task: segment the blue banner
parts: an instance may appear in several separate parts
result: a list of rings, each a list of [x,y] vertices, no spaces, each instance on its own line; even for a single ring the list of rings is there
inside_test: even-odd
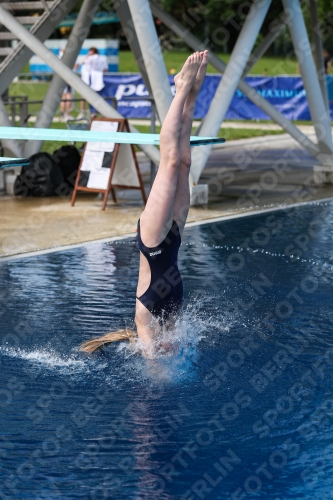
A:
[[[245,81],[287,118],[291,120],[311,120],[303,82],[300,76],[277,77],[255,76],[248,76]],[[141,76],[136,74],[130,75],[104,75],[105,87],[102,92],[104,96],[115,96],[118,100],[118,111],[127,118],[150,118],[150,102],[144,99],[148,94]],[[241,92],[237,89],[229,108],[226,117],[228,119],[268,120],[270,118]],[[217,88],[221,79],[221,75],[207,75],[198,98],[195,110],[194,117],[200,119],[206,115]],[[327,76],[327,85],[329,97],[331,120],[333,117],[333,76]],[[172,93],[176,93],[172,76],[169,76]],[[132,96],[140,99],[131,100]]]

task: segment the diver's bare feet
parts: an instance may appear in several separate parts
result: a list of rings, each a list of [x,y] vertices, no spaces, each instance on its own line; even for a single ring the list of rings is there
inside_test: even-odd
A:
[[[208,64],[208,52],[206,49],[205,51],[200,53],[202,57],[201,59],[201,63],[196,76],[191,92],[196,98],[201,88],[205,78]]]
[[[191,90],[193,86],[199,69],[203,58],[202,53],[196,52],[188,57],[181,71],[175,76],[174,80],[176,88],[177,93],[188,94]]]

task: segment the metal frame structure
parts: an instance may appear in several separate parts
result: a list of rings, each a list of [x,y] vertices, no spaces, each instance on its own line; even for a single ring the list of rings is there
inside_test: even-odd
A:
[[[148,79],[150,83],[151,91],[155,101],[158,115],[161,123],[163,122],[172,101],[172,97],[168,77],[154,23],[148,0],[127,0],[131,15],[133,25],[137,38],[144,65],[146,69]]]
[[[254,0],[249,13],[242,29],[239,35],[235,46],[231,55],[223,76],[217,88],[209,109],[202,123],[199,133],[199,135],[211,134],[215,136],[219,130],[229,107],[240,80],[244,72],[246,64],[251,54],[251,52],[270,5],[271,1]],[[205,147],[201,147],[192,154],[194,162],[193,169],[195,167],[198,181],[198,173],[202,171],[208,159],[211,148]]]
[[[227,65],[213,53],[209,52],[210,62],[223,76],[207,114],[196,134],[200,136],[216,135],[222,123],[236,88],[240,90],[319,161],[323,173],[333,172],[333,145],[327,95],[323,65],[321,36],[316,1],[310,0],[311,18],[312,26],[311,37],[314,48],[313,58],[311,48],[302,13],[300,0],[282,0],[284,11],[271,31],[251,55],[252,49],[272,0],[254,0]],[[286,24],[289,28],[307,95],[311,115],[317,138],[317,144],[304,134],[265,99],[246,83],[243,79],[252,66],[265,52]],[[170,104],[172,97],[152,15],[157,17],[195,51],[208,48],[153,0],[115,0],[115,7],[124,29],[148,90],[153,95],[160,121],[163,121]],[[116,118],[122,116],[105,103],[103,99],[82,82],[69,68],[73,65],[74,52],[66,54],[61,62],[41,43],[36,35],[29,32],[17,22],[11,14],[3,9],[0,3],[0,22],[20,39],[29,54],[33,51],[49,64],[57,73],[51,85],[54,93],[58,96],[64,80],[76,90],[105,117]],[[191,184],[197,184],[210,152],[210,146],[196,148],[191,169]],[[40,112],[39,119],[35,126],[47,126],[52,119],[58,99],[54,98],[51,104],[46,100]],[[152,146],[142,146],[143,150],[154,163],[159,162],[159,151]],[[99,1],[85,0],[81,9],[86,11]],[[80,14],[82,21],[81,28],[89,26],[90,20]],[[72,34],[79,48],[81,40],[74,27]],[[7,123],[3,108],[0,102],[0,111],[3,123]],[[40,146],[27,146],[25,152],[36,151]],[[332,180],[332,174],[325,179]]]
[[[318,78],[322,92],[327,112],[329,112],[328,94],[327,91],[325,77],[325,73],[323,57],[323,48],[320,30],[320,24],[318,16],[316,0],[310,0],[310,16],[312,31],[312,43],[314,47],[314,58],[317,71]]]
[[[300,5],[298,0],[282,0],[285,10],[289,13],[287,22],[291,35],[301,74],[306,92],[311,115],[314,125],[318,142],[319,149],[325,154],[333,154],[333,148],[331,126],[317,74],[307,33]]]
[[[329,172],[331,168],[331,156],[320,150],[318,145],[304,134],[289,120],[284,116],[264,98],[254,90],[251,86],[241,79],[238,84],[238,88],[243,93],[262,110],[274,121],[278,124],[292,137],[313,156],[317,158],[319,163]],[[208,45],[202,43],[182,25],[166,12],[154,1],[150,0],[150,4],[153,14],[159,18],[164,24],[178,36],[193,50],[200,50],[209,49]],[[210,64],[222,74],[225,73],[227,66],[217,55],[209,50],[209,58]],[[197,161],[193,161],[191,170],[193,182],[197,184],[204,166]],[[285,15],[287,20],[289,11]],[[202,128],[200,127],[200,134]]]
[[[19,143],[15,140],[5,139],[4,141],[2,138],[2,142],[1,140],[3,146],[8,152],[14,156],[18,157],[22,157],[23,155],[22,149]],[[0,97],[0,126],[10,127],[12,125],[9,119],[5,108],[2,100]]]
[[[53,69],[64,81],[70,85],[90,104],[103,116],[109,118],[122,118],[124,117],[108,104],[101,96],[82,81],[80,77],[76,74],[61,60],[57,57],[49,50],[31,33],[26,29],[8,12],[2,8],[0,3],[0,21],[6,28],[17,36],[25,46],[35,53]],[[159,164],[159,151],[155,146],[145,145],[139,146],[145,154],[155,163]],[[131,131],[138,133],[136,127],[130,126]]]
[[[87,36],[95,13],[99,6],[100,0],[84,0],[76,21],[72,30],[62,57],[62,62],[71,69],[73,68],[83,43]],[[55,73],[49,86],[42,106],[39,112],[34,126],[37,128],[49,128],[52,123],[55,114],[60,102],[66,83],[59,74]],[[28,141],[24,148],[24,155],[29,157],[38,152],[42,148],[43,141]]]
[[[44,11],[41,16],[32,16],[24,17],[28,23],[32,24],[29,32],[38,40],[43,42],[50,37],[60,22],[75,6],[79,0],[53,0],[44,2]],[[1,76],[0,83],[0,95],[3,94],[13,80],[19,73],[32,56],[34,51],[29,49],[25,44],[20,41],[0,65],[0,72]],[[26,11],[27,7],[25,2],[6,2],[0,4],[1,9],[0,20],[2,23],[2,14],[8,10],[14,13],[16,9],[24,8]],[[8,35],[12,34],[14,39],[18,39],[15,32],[9,29]],[[21,16],[17,15],[17,21],[23,22]],[[34,2],[36,5],[40,2]],[[21,12],[18,9],[18,14]]]

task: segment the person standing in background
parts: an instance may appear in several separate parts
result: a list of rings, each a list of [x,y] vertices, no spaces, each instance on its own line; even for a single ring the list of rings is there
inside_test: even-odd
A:
[[[81,77],[82,81],[91,87],[91,89],[103,95],[102,92],[105,86],[103,79],[103,73],[108,70],[108,66],[106,56],[100,55],[97,48],[91,47],[87,55],[82,64],[81,71]],[[81,100],[80,112],[77,119],[82,119],[87,117],[85,115],[86,111],[86,102],[83,100]]]
[[[73,97],[72,93],[72,89],[67,83],[62,94],[62,99],[60,103],[60,110],[64,120],[65,121],[70,120],[75,118],[69,114],[72,108],[72,102],[70,101]],[[64,48],[60,49],[58,56],[60,60],[63,56],[64,52]]]

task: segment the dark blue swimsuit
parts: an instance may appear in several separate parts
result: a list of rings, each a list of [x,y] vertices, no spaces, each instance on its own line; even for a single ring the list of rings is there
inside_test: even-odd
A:
[[[182,280],[177,263],[178,252],[181,242],[178,224],[174,220],[170,230],[164,240],[156,247],[150,248],[145,246],[142,241],[140,231],[140,221],[138,221],[138,246],[143,255],[147,258],[151,272],[151,281],[147,290],[144,294],[137,298],[150,312],[162,322],[167,321],[171,315],[177,314],[182,306],[183,296],[183,287]]]

